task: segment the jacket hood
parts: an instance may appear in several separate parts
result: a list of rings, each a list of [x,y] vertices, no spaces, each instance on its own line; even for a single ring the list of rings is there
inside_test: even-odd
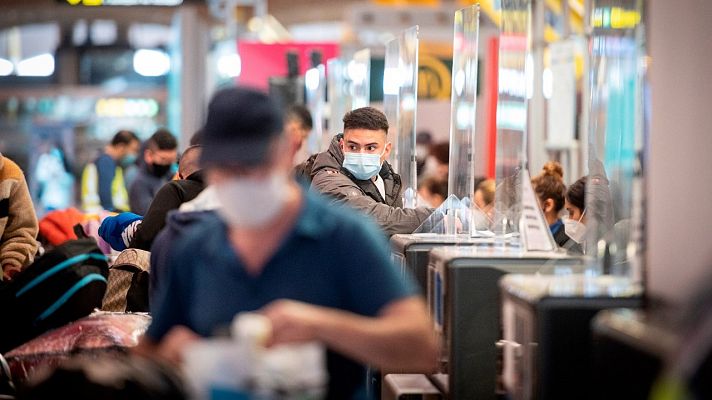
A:
[[[184,211],[173,210],[168,213],[166,220],[166,228],[174,233],[186,230],[188,226],[190,226],[200,221],[215,218],[215,214],[213,210],[206,210],[183,212]]]
[[[342,166],[344,158],[343,153],[340,147],[340,141],[343,136],[340,134],[336,134],[333,138],[327,151],[318,154],[314,162],[314,165],[311,172],[312,177],[321,170],[327,168],[337,170],[343,170]]]
[[[220,204],[215,193],[214,186],[208,185],[192,200],[188,202],[182,204],[179,209],[181,213],[182,212],[204,211],[216,209],[220,207]]]
[[[187,226],[204,219],[215,217],[215,211],[220,205],[215,195],[213,186],[207,186],[197,197],[190,201],[182,204],[178,210],[171,211],[167,214],[166,223],[166,228],[173,231],[178,231],[182,230]]]

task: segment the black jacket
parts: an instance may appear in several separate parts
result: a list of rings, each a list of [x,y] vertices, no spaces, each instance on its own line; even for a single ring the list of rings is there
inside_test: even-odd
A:
[[[389,236],[400,233],[411,233],[421,225],[433,211],[431,208],[421,207],[413,209],[403,208],[402,199],[402,193],[403,189],[400,176],[394,172],[389,162],[384,162],[379,175],[384,180],[385,198],[381,196],[374,182],[370,180],[358,180],[342,166],[344,157],[339,144],[340,136],[336,135],[332,141],[328,150],[317,155],[311,173],[312,180],[311,187],[331,197],[336,201],[344,203],[372,217]]]
[[[180,205],[193,199],[205,188],[201,171],[197,171],[189,176],[185,179],[170,181],[163,185],[157,193],[150,205],[148,210],[141,223],[137,229],[131,242],[129,247],[142,249],[149,251],[154,239],[165,225],[168,212],[172,210],[178,209]]]

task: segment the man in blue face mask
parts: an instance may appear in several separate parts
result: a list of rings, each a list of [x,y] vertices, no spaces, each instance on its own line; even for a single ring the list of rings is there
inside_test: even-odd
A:
[[[82,208],[87,212],[97,212],[103,209],[120,212],[129,210],[128,193],[124,178],[124,168],[135,162],[140,145],[140,140],[132,131],[122,130],[115,134],[110,143],[105,147],[103,152],[92,162],[86,165],[82,173],[81,192]]]
[[[151,266],[167,273],[151,300],[152,323],[137,350],[181,362],[181,352],[189,343],[214,334],[227,327],[238,312],[257,312],[267,317],[271,326],[270,345],[316,341],[328,346],[327,367],[330,376],[327,399],[366,399],[365,364],[386,370],[431,371],[436,365],[438,349],[423,300],[409,277],[402,277],[391,261],[387,243],[372,222],[329,204],[316,193],[302,190],[290,173],[295,150],[283,133],[282,115],[267,95],[250,89],[230,88],[218,92],[211,101],[204,131],[201,163],[219,205],[217,210],[169,215],[168,230],[177,230],[164,259],[156,258],[157,246],[153,245]]]
[[[386,160],[390,154],[393,145],[387,139],[388,121],[383,113],[373,107],[364,107],[349,112],[343,117],[344,133],[335,137],[327,151],[317,155],[311,173],[313,188],[372,217],[389,236],[398,233],[411,233],[422,224],[432,212],[431,208],[421,207],[413,209],[403,209],[401,179]]]

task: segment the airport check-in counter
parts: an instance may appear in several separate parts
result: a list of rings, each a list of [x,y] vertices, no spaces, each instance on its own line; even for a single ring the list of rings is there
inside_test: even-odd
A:
[[[496,397],[498,372],[498,353],[497,342],[501,339],[502,325],[500,313],[500,292],[498,283],[501,277],[509,273],[546,273],[557,267],[579,269],[583,267],[582,259],[559,252],[527,252],[517,249],[487,245],[465,247],[438,247],[431,250],[428,268],[428,307],[442,342],[442,354],[441,373],[431,377],[436,386],[451,399],[492,399]]]
[[[641,306],[641,291],[639,285],[632,285],[626,277],[600,276],[587,276],[583,274],[571,274],[539,276],[509,274],[500,281],[502,296],[502,313],[504,328],[504,364],[503,381],[508,394],[512,400],[546,399],[596,398],[592,389],[593,361],[591,321],[600,310],[616,308],[637,308]]]
[[[593,356],[592,397],[611,400],[648,399],[652,388],[673,355],[679,348],[682,338],[678,322],[671,317],[637,309],[616,309],[600,311],[595,317],[592,323]],[[708,388],[712,386],[708,376]]]
[[[494,243],[491,238],[472,238],[468,235],[448,235],[428,233],[418,233],[416,234],[397,234],[392,236],[390,240],[391,244],[392,258],[394,262],[400,269],[403,274],[411,273],[416,279],[424,293],[427,291],[427,275],[429,256],[429,251],[436,247],[453,246],[465,246],[467,247],[478,244]]]

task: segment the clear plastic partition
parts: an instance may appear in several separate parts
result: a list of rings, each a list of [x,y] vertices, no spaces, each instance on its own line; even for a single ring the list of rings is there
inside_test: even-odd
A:
[[[632,276],[636,280],[640,279],[640,263],[642,251],[643,195],[643,159],[647,136],[643,122],[644,109],[643,94],[646,72],[645,32],[642,22],[643,2],[639,0],[593,0],[591,6],[591,22],[592,34],[590,40],[591,62],[590,79],[591,95],[590,100],[588,172],[586,187],[586,211],[582,221],[586,228],[585,251],[595,259],[593,266],[598,273]]]
[[[344,61],[340,58],[332,58],[327,61],[327,88],[329,107],[329,130],[331,135],[338,133],[343,131],[343,117],[346,112],[351,109],[351,98],[349,95],[349,83],[345,78],[345,68]]]
[[[328,60],[327,65],[328,74],[327,78],[329,107],[329,132],[324,134],[329,136],[329,142],[333,135],[343,130],[343,115],[351,110],[370,105],[370,64],[371,58],[369,48],[354,53],[353,57],[345,56]]]
[[[465,236],[461,235],[464,232],[470,232],[470,209],[471,205],[468,198],[463,201],[454,195],[450,195],[413,233],[425,233],[445,235],[449,235],[456,239],[465,239]]]
[[[351,82],[351,92],[352,100],[351,109],[355,109],[368,106],[370,102],[370,70],[371,56],[370,49],[364,49],[354,53],[352,60],[349,61],[346,72]]]
[[[399,160],[401,151],[398,140],[398,134],[397,125],[399,109],[398,103],[400,83],[399,64],[399,43],[396,38],[386,43],[386,50],[384,64],[383,89],[383,102],[384,112],[389,123],[388,139],[392,142],[392,149],[389,162],[393,165],[397,172],[399,172]]]
[[[453,56],[451,102],[450,143],[448,195],[453,196],[463,201],[467,198],[467,203],[471,205],[476,204],[470,200],[474,194],[474,156],[475,152],[477,77],[478,53],[479,5],[475,5],[456,11],[454,18]]]
[[[529,36],[531,21],[531,0],[501,0],[501,25],[499,54],[497,124],[495,213],[493,221],[493,231],[499,238],[508,237],[508,243],[516,246],[521,244],[519,229],[522,207],[522,198],[523,170],[526,166],[527,126],[527,93],[529,85],[527,79],[528,58],[530,45]]]
[[[325,150],[330,142],[330,137],[325,139],[325,133],[323,128],[326,84],[325,67],[322,63],[306,71],[305,78],[306,100],[306,104],[311,113],[313,121],[313,127],[307,139],[306,146],[309,154],[314,154]],[[330,136],[327,132],[326,136]]]
[[[418,34],[418,25],[405,30],[394,39],[397,43],[397,63],[389,59],[396,55],[389,53],[395,51],[391,42],[387,47],[387,55],[386,67],[390,68],[384,70],[384,93],[397,91],[396,124],[397,142],[395,166],[401,177],[403,188],[403,207],[408,208],[416,207],[417,187],[416,160],[416,135],[418,50],[419,43]],[[395,69],[391,69],[395,65]]]

